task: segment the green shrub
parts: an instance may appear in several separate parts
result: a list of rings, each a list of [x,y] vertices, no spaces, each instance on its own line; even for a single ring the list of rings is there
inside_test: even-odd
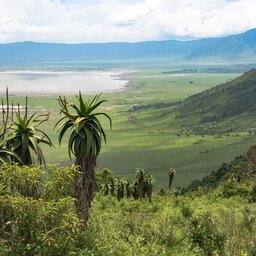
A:
[[[77,251],[77,246],[79,233],[83,230],[83,226],[77,217],[74,207],[74,200],[71,196],[73,184],[77,171],[75,167],[69,168],[63,168],[51,167],[48,175],[38,167],[32,167],[22,166],[24,167],[2,165],[0,168],[0,215],[0,251],[1,255],[39,256],[50,255],[71,255]]]
[[[194,217],[190,220],[188,234],[191,241],[192,245],[193,248],[198,247],[200,248],[202,253],[206,256],[219,255],[223,255],[224,251],[225,237],[218,229],[217,224],[214,220],[211,214],[212,213],[207,212],[203,214],[195,217]]]
[[[256,184],[253,184],[250,194],[250,200],[252,203],[256,203]]]
[[[118,202],[116,197],[110,195],[104,196],[100,190],[96,195],[91,212],[90,218],[86,226],[77,217],[72,195],[74,180],[79,173],[76,167],[68,168],[60,168],[52,165],[46,171],[36,167],[25,167],[1,165],[0,170],[0,255],[7,256],[33,256],[73,255],[84,256],[125,256],[129,255],[152,256],[158,255],[165,256],[178,256],[217,255],[222,256],[255,255],[256,242],[256,205],[247,199],[252,196],[253,182],[244,184],[238,182],[222,184],[215,192],[202,193],[194,192],[183,195],[172,192],[162,196],[157,193],[153,194],[153,199],[151,203],[147,200],[135,200],[124,198]],[[240,196],[239,191],[245,191]],[[228,197],[222,194],[228,192]]]
[[[244,183],[240,183],[235,181],[230,180],[223,182],[224,183],[220,186],[219,191],[221,192],[222,196],[228,198],[232,196],[236,196],[238,195],[242,197],[244,197],[249,199],[251,191],[250,186],[247,185],[249,184]]]

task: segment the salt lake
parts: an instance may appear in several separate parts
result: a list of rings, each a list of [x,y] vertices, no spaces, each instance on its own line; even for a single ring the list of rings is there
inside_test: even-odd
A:
[[[124,72],[116,71],[80,71],[82,72],[74,71],[29,71],[5,71],[0,73],[0,94],[4,94],[6,86],[8,87],[11,95],[37,95],[66,94],[77,94],[80,89],[82,93],[110,92],[124,90],[128,82],[128,81],[121,77]]]

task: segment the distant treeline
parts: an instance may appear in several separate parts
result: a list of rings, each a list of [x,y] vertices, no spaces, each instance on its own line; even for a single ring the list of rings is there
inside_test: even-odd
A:
[[[251,69],[256,67],[256,64],[246,64],[244,65],[234,65],[230,66],[226,65],[220,66],[202,67],[190,68],[181,69],[177,70],[173,70],[162,72],[164,74],[174,74],[193,73],[242,73],[246,72]]]
[[[136,105],[132,107],[132,108],[127,111],[130,112],[134,112],[142,110],[153,109],[167,108],[170,107],[177,105],[180,102],[166,102],[168,103],[162,102],[156,102],[158,103],[153,103],[142,105]]]

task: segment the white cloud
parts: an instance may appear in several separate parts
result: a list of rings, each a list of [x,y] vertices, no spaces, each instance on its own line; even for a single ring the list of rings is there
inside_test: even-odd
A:
[[[185,39],[192,38],[213,37],[242,32],[248,29],[256,27],[256,15],[255,17],[256,4],[256,0],[160,0],[87,0],[0,0],[0,42],[23,41],[32,41],[65,42],[69,43],[88,42],[125,41],[157,40],[179,38]]]

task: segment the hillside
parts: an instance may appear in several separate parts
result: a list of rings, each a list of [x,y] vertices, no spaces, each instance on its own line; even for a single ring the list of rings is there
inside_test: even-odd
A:
[[[23,42],[4,44],[0,44],[0,59],[2,64],[7,64],[14,63],[18,64],[26,62],[56,61],[108,60],[118,60],[144,58],[167,58],[186,61],[211,59],[214,60],[235,60],[239,61],[248,60],[253,61],[256,56],[256,28],[244,33],[225,37],[186,41],[169,40],[163,41],[150,41],[131,43],[119,42],[121,43],[95,43],[73,44],[40,43],[30,42]]]
[[[198,94],[189,97],[180,104],[176,111],[177,115],[176,117],[177,121],[184,125],[189,124],[194,131],[202,129],[209,129],[204,133],[209,133],[210,126],[221,132],[231,132],[252,129],[253,131],[256,127],[256,69],[252,69],[241,76],[224,84],[219,85],[213,88],[204,91]]]
[[[223,163],[218,169],[213,171],[208,175],[204,176],[201,180],[196,180],[192,181],[190,185],[182,191],[187,192],[196,191],[200,187],[204,188],[205,191],[208,191],[210,189],[214,189],[220,187],[224,184],[235,183],[228,190],[232,190],[232,187],[238,187],[237,183],[238,184],[242,184],[254,182],[256,174],[256,146],[252,146],[245,154],[235,158],[234,160],[229,163]],[[226,195],[231,192],[226,189]]]

